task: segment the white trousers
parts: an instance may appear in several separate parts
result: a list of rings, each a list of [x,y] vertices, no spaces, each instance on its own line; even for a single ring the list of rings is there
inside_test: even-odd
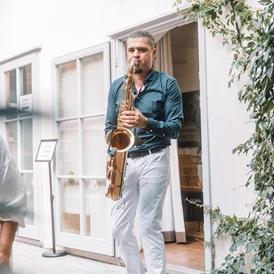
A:
[[[169,148],[165,148],[159,152],[132,159],[128,159],[128,164],[126,168],[126,175],[124,181],[124,187],[121,199],[115,203],[112,212],[112,230],[113,236],[120,251],[121,256],[125,263],[128,274],[144,274],[145,272],[140,255],[139,247],[133,231],[136,212],[138,207],[139,214],[140,232],[143,250],[144,250],[146,265],[148,274],[166,274],[166,267],[165,246],[160,224],[162,216],[162,209],[166,191],[169,181]]]

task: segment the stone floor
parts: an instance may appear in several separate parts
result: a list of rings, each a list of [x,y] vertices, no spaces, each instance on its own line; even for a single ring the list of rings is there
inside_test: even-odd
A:
[[[16,274],[83,274],[126,274],[126,269],[123,267],[111,264],[104,263],[84,258],[71,255],[68,255],[60,257],[51,258],[43,257],[42,255],[46,250],[40,247],[35,246],[15,241],[13,248],[13,273]]]

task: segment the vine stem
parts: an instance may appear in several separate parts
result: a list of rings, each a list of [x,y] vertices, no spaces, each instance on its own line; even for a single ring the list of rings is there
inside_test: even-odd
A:
[[[232,11],[235,17],[235,25],[237,33],[237,39],[240,45],[242,46],[242,42],[240,30],[236,17],[236,13],[235,9],[234,0],[229,0],[230,4],[232,8]]]

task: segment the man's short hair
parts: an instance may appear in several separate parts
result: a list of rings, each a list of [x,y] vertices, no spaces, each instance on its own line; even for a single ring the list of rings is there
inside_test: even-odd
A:
[[[155,48],[155,40],[153,36],[148,32],[143,30],[138,30],[136,31],[135,31],[129,35],[128,39],[138,38],[147,37],[150,45],[152,49]]]

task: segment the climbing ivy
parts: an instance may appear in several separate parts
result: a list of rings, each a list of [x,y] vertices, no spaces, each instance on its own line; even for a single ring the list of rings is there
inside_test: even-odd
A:
[[[222,36],[223,45],[230,47],[233,54],[233,58],[229,72],[230,79],[228,84],[229,88],[235,80],[241,81],[243,75],[248,76],[248,82],[238,93],[239,100],[245,104],[250,115],[250,119],[255,123],[254,131],[248,140],[234,149],[235,153],[251,155],[248,167],[250,171],[245,187],[253,187],[257,197],[247,217],[230,216],[222,214],[218,208],[214,210],[204,205],[205,214],[211,214],[213,222],[216,222],[216,228],[213,233],[211,242],[205,243],[212,245],[225,234],[231,237],[230,249],[223,262],[217,270],[213,265],[212,273],[222,273],[253,274],[274,273],[274,205],[273,201],[274,191],[274,89],[274,19],[274,2],[270,0],[259,0],[260,7],[256,8],[249,6],[248,1],[242,0],[188,0],[190,7],[182,16],[191,17],[195,20],[199,20],[203,25],[214,36]],[[174,6],[179,10],[183,0],[176,0]]]

